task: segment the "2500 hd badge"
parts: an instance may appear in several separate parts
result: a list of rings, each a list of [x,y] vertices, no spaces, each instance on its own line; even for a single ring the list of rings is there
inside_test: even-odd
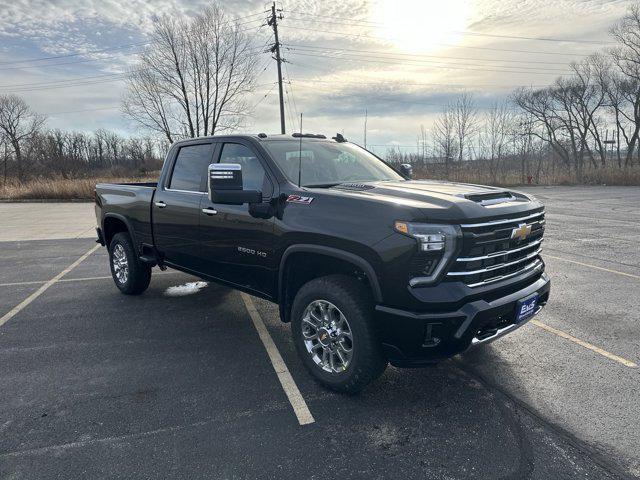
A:
[[[267,257],[267,253],[265,252],[253,249],[240,246],[238,246],[236,251],[247,254],[254,255],[265,258]]]

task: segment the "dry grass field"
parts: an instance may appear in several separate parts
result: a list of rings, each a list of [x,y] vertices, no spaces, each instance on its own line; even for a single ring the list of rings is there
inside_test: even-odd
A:
[[[36,178],[23,183],[9,178],[6,185],[0,183],[0,201],[41,200],[93,200],[94,184],[102,182],[155,182],[160,172],[150,172],[143,176],[103,175],[91,178],[75,178],[71,179],[55,178]],[[581,181],[577,181],[575,173],[562,169],[546,167],[531,176],[531,185],[608,185],[627,186],[640,185],[640,165],[620,169],[614,166],[584,169]],[[502,169],[492,174],[486,166],[469,162],[455,167],[446,176],[442,165],[436,164],[414,165],[414,179],[438,179],[477,184],[505,186],[517,186],[523,184],[520,171],[512,169]]]
[[[611,165],[597,168],[585,168],[579,181],[575,172],[564,168],[555,168],[545,162],[544,168],[538,169],[530,169],[531,184],[548,186],[561,185],[592,185],[633,186],[640,185],[640,165],[634,165],[627,168],[620,168]],[[527,177],[522,182],[522,175],[520,169],[498,169],[493,175],[485,165],[468,162],[460,166],[454,166],[447,176],[442,165],[434,164],[427,164],[423,166],[414,166],[414,178],[425,178],[447,180],[458,182],[488,185],[509,186],[516,186],[529,183]]]
[[[94,188],[97,183],[106,182],[116,183],[121,182],[155,182],[157,179],[157,173],[152,173],[144,177],[104,177],[86,178],[64,179],[60,178],[46,179],[34,179],[24,183],[16,181],[8,181],[6,185],[0,184],[0,200],[20,201],[21,200],[93,200],[94,194]]]

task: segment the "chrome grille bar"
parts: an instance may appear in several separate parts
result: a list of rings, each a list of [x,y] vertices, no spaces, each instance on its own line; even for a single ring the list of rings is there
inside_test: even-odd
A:
[[[507,267],[515,265],[523,262],[535,257],[541,253],[542,249],[540,248],[535,251],[517,260],[510,262],[493,265],[482,269],[470,271],[454,272],[448,272],[446,276],[466,276],[480,274]]]
[[[524,221],[544,215],[545,211],[544,210],[540,212],[526,216],[517,218],[503,219],[489,221],[480,223],[470,224],[462,224],[461,227],[464,228],[470,228],[483,227],[503,224],[520,222]]]
[[[539,239],[521,247],[503,251],[499,252],[495,252],[487,255],[475,257],[461,257],[456,260],[458,262],[468,262],[484,260],[502,256],[506,256],[541,244],[543,240],[542,238]],[[500,239],[503,241],[505,239]]]
[[[467,285],[472,288],[485,285],[513,277],[519,275],[528,271],[534,271],[538,270],[542,267],[543,263],[540,259],[536,259],[535,261],[527,265],[523,268],[515,272],[508,274],[490,278],[483,281]]]

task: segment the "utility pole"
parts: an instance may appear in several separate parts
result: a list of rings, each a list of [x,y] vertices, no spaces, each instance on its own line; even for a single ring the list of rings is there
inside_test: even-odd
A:
[[[367,146],[367,109],[365,109],[364,126],[364,147],[366,150]]]
[[[285,128],[285,118],[284,107],[283,88],[281,64],[283,60],[281,59],[277,20],[283,18],[282,14],[276,15],[276,5],[274,1],[271,8],[271,14],[267,24],[273,28],[275,42],[270,51],[275,54],[275,59],[277,63],[277,67],[279,91],[280,117],[281,131],[282,135],[286,133]]]
[[[4,142],[4,181],[3,186],[5,186],[6,188],[7,182],[7,171],[8,151],[8,146],[6,142]]]

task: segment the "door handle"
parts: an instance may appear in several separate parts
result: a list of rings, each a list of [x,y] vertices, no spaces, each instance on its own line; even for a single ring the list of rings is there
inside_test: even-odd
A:
[[[159,201],[155,202],[155,204],[158,208],[164,208],[168,205],[164,202],[162,201]]]
[[[217,210],[216,210],[212,208],[204,208],[203,207],[202,212],[210,216],[212,215],[216,215],[218,213]]]

